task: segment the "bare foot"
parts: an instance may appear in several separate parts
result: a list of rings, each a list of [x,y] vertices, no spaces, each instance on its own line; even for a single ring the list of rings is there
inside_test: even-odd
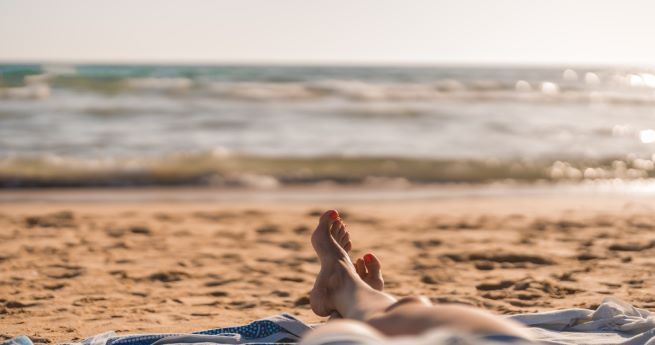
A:
[[[381,264],[378,258],[371,254],[367,254],[362,258],[358,259],[355,263],[355,268],[357,273],[363,281],[376,290],[383,291],[384,283],[381,272]],[[348,254],[352,248],[352,244],[350,240],[350,235],[345,224],[343,222],[339,227],[335,226],[331,228],[331,235],[342,249],[343,248]]]
[[[350,235],[346,228],[346,225],[342,222],[341,226],[337,227],[333,227],[331,232],[332,236],[336,241],[348,254],[352,248],[352,244],[350,240]]]
[[[357,273],[363,281],[374,289],[379,291],[383,291],[384,285],[384,281],[381,272],[381,261],[374,255],[369,253],[360,258],[358,258],[355,263],[355,268]]]
[[[358,258],[355,263],[355,268],[356,272],[363,281],[372,288],[379,291],[383,291],[384,287],[384,281],[381,272],[381,262],[377,257],[369,253],[362,258]],[[334,311],[330,314],[330,319],[337,319],[343,317],[338,312]]]
[[[321,268],[310,295],[310,304],[313,312],[320,316],[328,316],[335,310],[332,295],[350,279],[352,280],[351,275],[355,275],[354,266],[347,253],[334,236],[346,231],[336,210],[330,210],[321,216],[318,225],[311,238],[311,243],[317,254],[321,264]],[[350,237],[342,234],[339,239]],[[345,241],[341,241],[347,245],[349,240]]]

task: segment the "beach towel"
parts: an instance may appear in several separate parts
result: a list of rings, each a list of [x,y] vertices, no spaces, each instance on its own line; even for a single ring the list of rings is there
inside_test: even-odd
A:
[[[186,333],[163,333],[119,335],[112,331],[95,335],[78,342],[63,343],[59,345],[155,345],[178,344],[212,345],[223,344],[256,344],[260,345],[271,344],[296,344],[300,337],[312,327],[288,314],[284,313],[255,321],[248,324],[240,326],[217,328]],[[1,343],[0,345],[34,345],[28,337],[20,336]]]
[[[574,345],[655,345],[655,322],[651,313],[647,310],[636,308],[631,305],[613,297],[608,297],[603,300],[596,310],[574,308],[555,311],[514,315],[507,317],[530,327],[539,339],[545,344]]]
[[[609,297],[603,300],[596,310],[575,308],[544,312],[512,315],[507,317],[530,327],[541,344],[558,345],[655,345],[655,322],[651,313],[647,310],[636,308],[618,299]],[[114,332],[105,332],[75,343],[66,343],[61,345],[156,345],[187,344],[202,345],[233,344],[294,344],[312,327],[288,314],[281,314],[240,326],[210,329],[188,333],[162,334],[139,334],[119,336]],[[430,336],[434,345],[468,344],[485,345],[496,345],[503,343],[503,339],[484,337],[469,337],[442,329]],[[20,336],[1,343],[0,345],[34,345],[27,336]]]

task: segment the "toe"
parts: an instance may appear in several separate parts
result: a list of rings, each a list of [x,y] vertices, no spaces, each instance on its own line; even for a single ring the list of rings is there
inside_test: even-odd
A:
[[[365,264],[363,259],[359,258],[356,261],[355,266],[357,274],[363,279],[366,277],[366,269]]]
[[[333,230],[336,235],[344,225],[342,221],[339,219],[335,219],[337,220],[332,220],[333,224]]]
[[[331,236],[336,239],[338,240],[339,237],[338,234],[339,227],[337,226],[331,226],[330,231]]]
[[[337,237],[339,242],[341,243],[345,243],[345,241],[347,233],[345,230],[345,225],[343,224],[342,223],[337,232],[336,238]]]
[[[381,263],[379,259],[374,255],[371,253],[369,253],[364,256],[364,260],[363,260],[366,268],[368,272],[373,274],[375,276],[379,276],[381,272]]]
[[[345,233],[345,227],[342,223],[339,227],[335,227],[335,228],[333,235],[340,243]]]
[[[334,239],[338,242],[339,242],[338,233],[339,228],[343,225],[342,224],[340,220],[336,220],[335,222],[334,220],[329,229],[329,232]]]
[[[345,232],[344,233],[341,238],[340,241],[340,242],[346,244],[344,243],[350,242],[350,237],[349,233]]]
[[[322,223],[328,223],[328,224],[336,220],[340,219],[339,215],[337,211],[337,210],[332,209],[327,211],[320,217],[319,222]]]
[[[337,212],[332,210],[326,212],[320,219],[317,227],[311,237],[311,242],[313,247],[317,252],[320,257],[334,252],[333,244],[340,247],[333,235],[338,228],[340,227],[341,223],[340,219],[333,220],[332,215],[338,216]]]
[[[351,241],[348,241],[343,247],[346,252],[348,252],[352,249],[352,245]]]

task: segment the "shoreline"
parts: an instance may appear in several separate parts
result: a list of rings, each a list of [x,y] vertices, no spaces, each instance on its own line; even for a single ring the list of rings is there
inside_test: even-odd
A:
[[[155,187],[93,188],[46,188],[0,189],[0,204],[22,202],[156,202],[236,202],[276,201],[283,202],[303,201],[324,202],[357,201],[365,202],[372,201],[400,201],[475,198],[550,197],[566,196],[581,197],[593,196],[604,197],[638,198],[655,196],[655,182],[621,181],[616,180],[597,183],[524,184],[514,183],[467,184],[449,184],[383,188],[376,186],[347,186],[330,184],[309,186],[287,186],[269,189],[205,187]]]

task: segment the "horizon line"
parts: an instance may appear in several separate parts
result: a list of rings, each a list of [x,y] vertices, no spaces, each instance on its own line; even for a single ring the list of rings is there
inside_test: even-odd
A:
[[[417,67],[462,68],[582,68],[655,68],[655,64],[631,63],[606,63],[556,62],[552,63],[538,62],[462,61],[437,61],[433,62],[415,61],[354,61],[326,60],[322,61],[312,60],[283,60],[242,60],[238,61],[230,60],[205,60],[201,59],[195,60],[148,60],[144,59],[126,60],[104,60],[100,59],[94,60],[90,59],[86,60],[62,59],[49,60],[29,59],[0,59],[0,65],[61,65],[116,66],[141,65],[156,66],[211,66],[276,67],[402,67],[406,68]]]

